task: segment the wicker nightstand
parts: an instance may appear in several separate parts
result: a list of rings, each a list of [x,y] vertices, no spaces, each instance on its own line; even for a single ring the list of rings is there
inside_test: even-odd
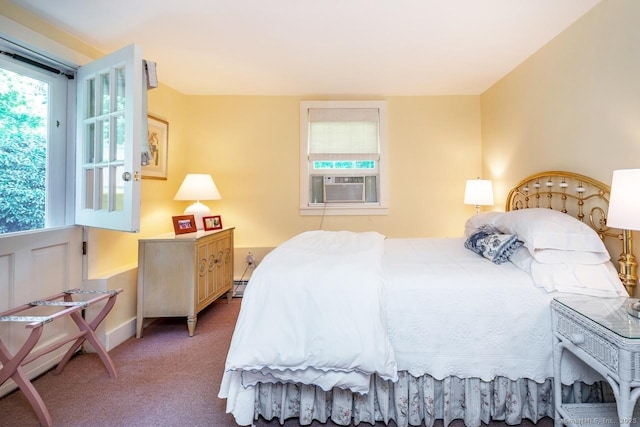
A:
[[[583,426],[587,424],[616,425],[626,426],[640,423],[640,411],[634,411],[635,404],[640,394],[640,319],[627,314],[628,305],[638,300],[624,297],[616,298],[601,298],[575,295],[577,296],[555,297],[551,304],[554,339],[554,394],[556,414],[556,426],[562,425]],[[616,404],[562,404],[561,399],[561,358],[565,350],[571,352],[604,377],[610,384],[616,397]]]

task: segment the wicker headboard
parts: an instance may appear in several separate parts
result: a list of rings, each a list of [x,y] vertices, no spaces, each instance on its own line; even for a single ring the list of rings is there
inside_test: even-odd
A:
[[[637,274],[637,263],[633,254],[631,231],[609,228],[606,223],[610,194],[610,187],[604,183],[580,174],[562,171],[548,171],[532,175],[524,179],[511,189],[507,197],[506,206],[507,211],[530,208],[547,208],[561,211],[573,216],[592,227],[604,241],[613,259],[618,255],[619,276],[629,295],[634,296],[634,290],[638,279]]]

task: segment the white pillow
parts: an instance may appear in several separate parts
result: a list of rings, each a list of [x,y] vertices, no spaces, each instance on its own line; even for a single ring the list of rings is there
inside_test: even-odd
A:
[[[608,253],[602,241],[595,231],[587,225],[567,214],[549,209],[541,208],[530,208],[506,212],[494,219],[492,224],[500,231],[507,234],[516,234],[535,257],[537,250],[550,249],[565,251],[592,252],[608,258]],[[573,258],[574,254],[564,254]],[[570,259],[560,262],[570,262]]]
[[[505,212],[482,212],[474,215],[467,219],[465,226],[465,230],[464,237],[467,238],[469,237],[484,225],[488,225],[492,226],[495,219]]]
[[[524,248],[520,248],[511,255],[509,259],[513,264],[531,275],[532,279],[536,285],[543,288],[548,292],[563,292],[608,297],[628,295],[618,276],[617,272],[612,263],[608,261],[598,264],[547,264],[539,262]]]
[[[599,264],[610,260],[610,253],[583,251],[562,250],[556,249],[534,249],[533,256],[538,262],[552,264],[558,264],[562,263],[571,264]],[[532,251],[527,248],[530,252]]]
[[[510,263],[511,262],[519,268],[526,272],[530,274],[531,272],[531,264],[534,259],[532,255],[529,253],[528,249],[524,247],[520,247],[520,248],[513,252],[509,258]]]

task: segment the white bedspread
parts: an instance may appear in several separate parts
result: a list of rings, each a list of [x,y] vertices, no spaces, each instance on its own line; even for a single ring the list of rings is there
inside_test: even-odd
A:
[[[393,350],[388,339],[383,299],[383,278],[382,259],[384,251],[384,236],[374,232],[362,233],[313,231],[300,234],[279,246],[266,256],[256,269],[247,287],[227,358],[221,389],[219,396],[228,398],[227,410],[233,410],[236,405],[253,405],[252,394],[242,397],[242,390],[258,382],[296,382],[319,385],[327,391],[336,386],[358,392],[367,393],[373,374],[395,381],[397,372]]]
[[[514,380],[525,378],[541,383],[553,376],[550,300],[559,292],[548,292],[533,283],[530,275],[509,262],[497,265],[465,248],[463,238],[387,239],[376,233],[326,232],[317,231],[300,234],[273,250],[256,269],[246,289],[227,359],[219,396],[227,399],[227,409],[241,425],[250,424],[253,419],[257,383],[288,382],[312,384],[329,391],[334,386],[367,394],[372,375],[393,381],[397,381],[397,371],[407,371],[416,378],[427,374],[439,380],[449,377],[474,378],[491,382],[496,376]],[[593,383],[601,378],[569,353],[563,357],[563,384],[579,381]]]
[[[394,349],[399,370],[406,370],[415,376],[429,374],[439,380],[452,375],[462,378],[478,377],[487,382],[499,375],[510,379],[527,378],[542,382],[553,375],[550,300],[559,293],[550,293],[534,285],[529,275],[509,262],[497,265],[465,248],[463,238],[430,238],[426,239],[388,239],[385,243],[386,251],[384,259],[386,286],[389,336]],[[598,378],[574,358],[575,364],[563,363],[563,383],[568,384],[580,380],[590,383]]]

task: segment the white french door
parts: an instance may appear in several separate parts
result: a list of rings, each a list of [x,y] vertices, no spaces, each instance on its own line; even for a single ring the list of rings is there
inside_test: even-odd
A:
[[[142,144],[147,142],[146,89],[142,52],[139,46],[131,45],[78,69],[77,80],[76,182],[76,224],[133,232],[139,231],[140,204],[141,152]]]

